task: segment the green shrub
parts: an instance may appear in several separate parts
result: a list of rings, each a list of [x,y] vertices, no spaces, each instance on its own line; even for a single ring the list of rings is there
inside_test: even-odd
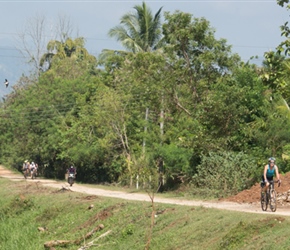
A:
[[[197,166],[197,174],[193,177],[193,181],[196,186],[201,187],[206,187],[211,190],[219,190],[218,195],[216,195],[220,197],[235,194],[251,186],[252,184],[251,180],[252,180],[255,173],[255,161],[246,154],[242,152],[237,153],[233,152],[211,152],[207,155],[202,155],[201,164]]]

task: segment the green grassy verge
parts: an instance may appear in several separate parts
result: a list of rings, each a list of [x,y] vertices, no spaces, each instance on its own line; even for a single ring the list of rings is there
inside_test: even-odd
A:
[[[90,247],[85,249],[106,249],[111,250],[146,249],[146,246],[157,250],[164,249],[168,250],[209,249],[288,249],[290,242],[289,234],[290,218],[271,214],[252,214],[218,210],[210,208],[170,205],[155,203],[154,207],[157,214],[153,216],[154,224],[152,224],[152,203],[127,201],[87,195],[69,191],[52,189],[32,183],[27,184],[25,181],[15,182],[0,178],[0,249],[11,250],[32,250],[45,249],[44,244],[58,240],[62,245],[54,245],[54,249],[80,249],[85,245]],[[99,225],[103,225],[102,229],[92,233]],[[94,205],[93,209],[89,209],[90,205]]]

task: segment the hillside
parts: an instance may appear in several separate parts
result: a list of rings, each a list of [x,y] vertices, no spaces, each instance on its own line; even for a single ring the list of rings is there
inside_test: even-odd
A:
[[[166,199],[159,196],[155,197],[153,207],[148,195],[139,193],[128,193],[97,188],[92,185],[74,185],[71,189],[64,181],[58,181],[41,179],[25,181],[20,174],[11,172],[1,167],[0,176],[6,178],[0,178],[0,220],[0,249],[11,250],[27,250],[44,249],[57,250],[66,249],[70,250],[99,249],[107,250],[148,249],[159,250],[178,249],[182,250],[209,249],[225,250],[230,249],[268,249],[278,237],[280,243],[275,245],[275,249],[286,249],[289,245],[288,238],[288,229],[290,225],[289,211],[280,209],[275,213],[258,211],[256,206],[246,203],[193,201],[181,199]],[[287,216],[281,215],[283,210]],[[233,211],[232,210],[239,210],[244,212]]]

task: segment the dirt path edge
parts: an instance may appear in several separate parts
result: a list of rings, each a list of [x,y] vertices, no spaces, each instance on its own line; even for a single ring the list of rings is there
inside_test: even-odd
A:
[[[12,181],[19,181],[36,182],[41,185],[50,187],[58,189],[65,188],[69,188],[71,191],[93,195],[115,198],[127,200],[130,200],[146,202],[151,202],[149,195],[145,194],[135,193],[128,193],[119,191],[103,190],[105,189],[87,187],[84,185],[79,184],[75,184],[71,187],[64,181],[58,181],[47,179],[41,179],[39,178],[35,180],[29,179],[25,180],[22,174],[15,173],[0,165],[0,178],[7,178]],[[153,202],[177,205],[191,206],[195,207],[202,206],[202,207],[219,209],[235,211],[251,213],[255,213],[269,215],[279,215],[290,216],[290,210],[286,208],[280,208],[275,212],[265,211],[267,212],[262,211],[259,202],[253,203],[241,203],[222,201],[202,201],[198,200],[176,199],[167,198],[155,197]]]

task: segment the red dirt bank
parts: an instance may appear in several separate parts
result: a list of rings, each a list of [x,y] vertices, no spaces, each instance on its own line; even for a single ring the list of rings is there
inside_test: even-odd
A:
[[[260,183],[257,183],[249,189],[241,192],[234,196],[233,196],[226,199],[224,200],[229,201],[241,203],[252,203],[259,202],[260,200],[260,194],[261,190]],[[280,197],[279,201],[280,205],[290,205],[290,200],[288,200],[288,190],[289,192],[289,197],[290,195],[290,172],[287,173],[283,175],[280,175],[281,179],[282,182],[280,187],[277,186],[279,185],[275,185],[275,188],[279,197]]]

